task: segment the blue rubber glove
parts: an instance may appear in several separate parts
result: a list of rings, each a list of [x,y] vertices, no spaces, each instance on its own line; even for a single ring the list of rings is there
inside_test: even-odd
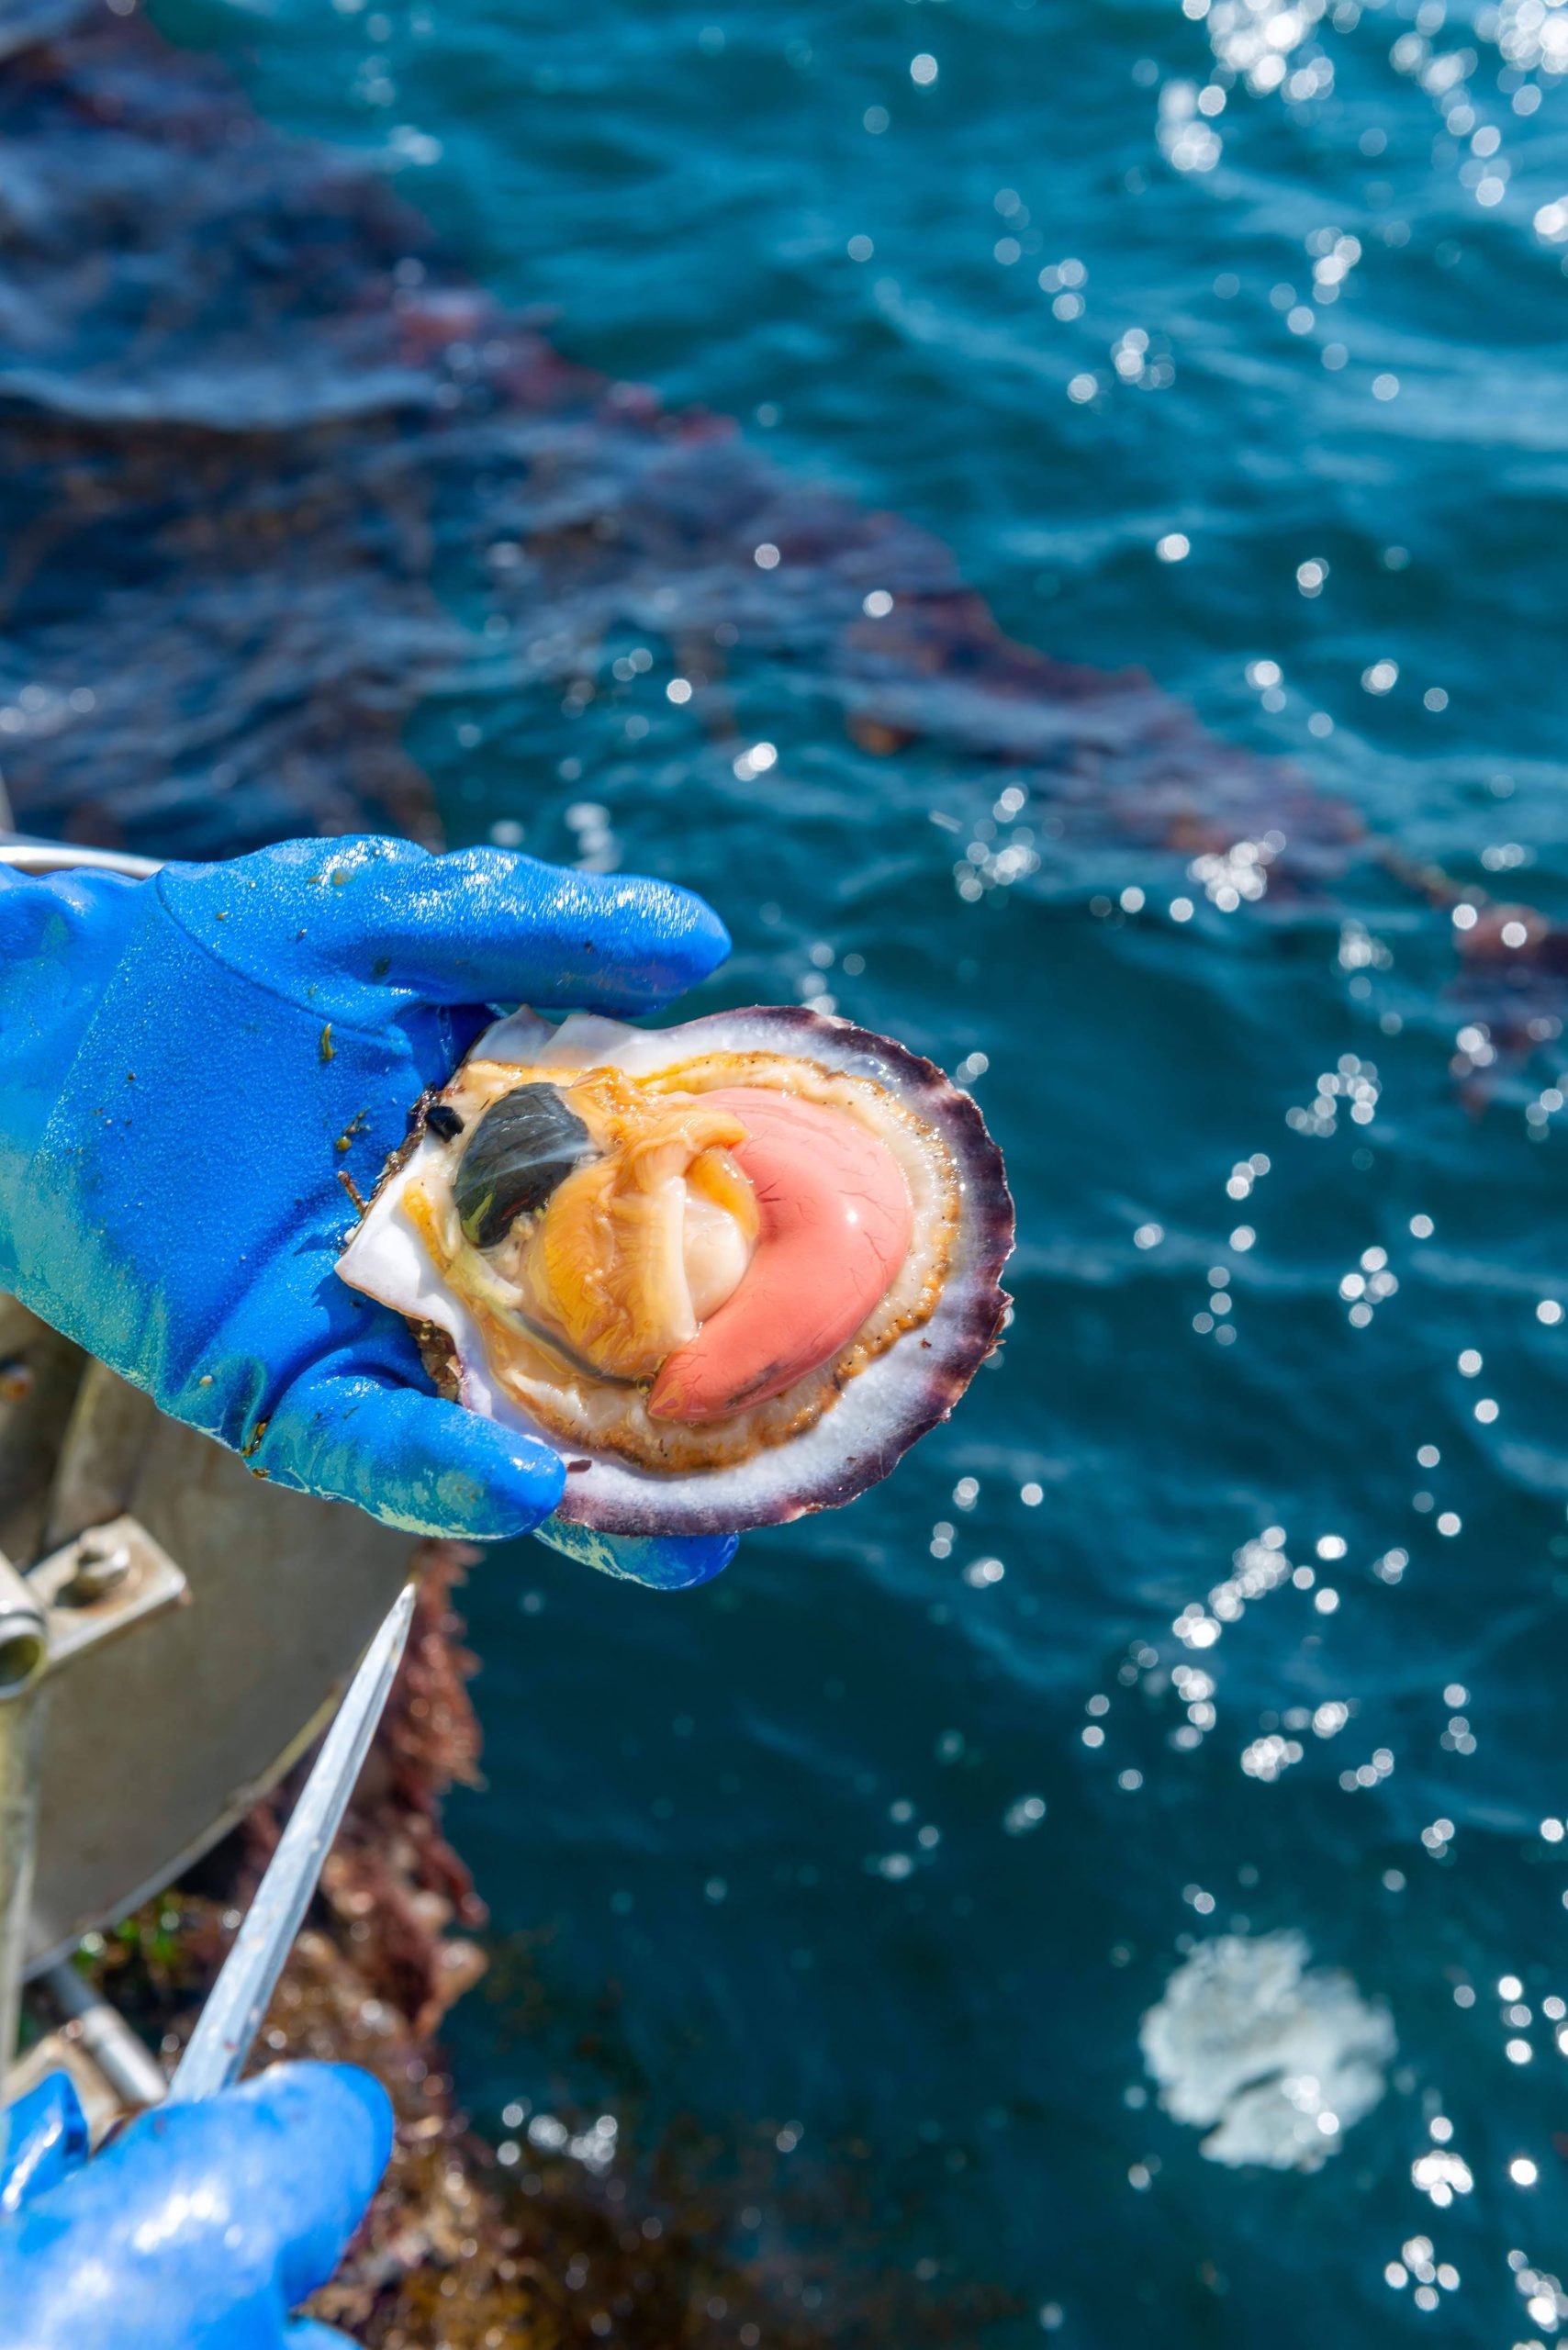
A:
[[[66,2073],[57,2071],[0,2113],[0,2221],[14,2217],[27,2201],[42,2194],[85,2161],[89,2151],[89,2129],[73,2082]]]
[[[354,1218],[341,1176],[369,1195],[423,1088],[444,1080],[499,1002],[636,1013],[662,1005],[707,974],[728,950],[724,929],[700,900],[650,879],[582,876],[496,849],[438,857],[397,840],[287,843],[226,864],[169,866],[146,881],[81,872],[32,880],[0,868],[0,1286],[152,1395],[162,1409],[241,1452],[258,1476],[362,1506],[384,1522],[416,1532],[493,1540],[537,1528],[559,1499],[564,1470],[553,1450],[435,1396],[402,1319],[342,1284],[333,1268]],[[734,1552],[730,1539],[607,1544],[559,1528],[560,1548],[665,1588],[707,1580]]]
[[[348,2065],[304,2065],[282,2066],[207,2103],[173,2107],[138,2119],[91,2164],[84,2164],[85,2135],[71,2092],[48,2082],[44,2090],[74,2109],[79,2136],[73,2166],[46,2187],[37,2175],[14,2214],[7,2210],[17,2165],[12,2159],[0,2211],[0,2350],[84,2350],[89,2344],[138,2350],[347,2350],[342,2335],[309,2321],[289,2322],[288,2312],[330,2278],[368,2205],[392,2151],[391,2107],[372,2076]],[[12,2128],[26,2155],[38,2093],[15,2112]]]

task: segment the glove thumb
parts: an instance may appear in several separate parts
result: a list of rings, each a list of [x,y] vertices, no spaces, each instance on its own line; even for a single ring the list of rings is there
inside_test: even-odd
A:
[[[378,2082],[358,2067],[339,2064],[279,2065],[217,2101],[218,2111],[228,2105],[238,2148],[251,2139],[241,2163],[248,2173],[252,2222],[276,2231],[277,2281],[284,2308],[294,2308],[332,2275],[385,2171],[392,2151],[393,2121],[390,2101]]]
[[[0,2233],[0,2342],[51,2350],[111,2340],[143,2349],[176,2337],[189,2350],[257,2350],[279,2341],[286,2315],[330,2277],[374,2194],[390,2153],[393,2118],[386,2095],[370,2076],[348,2065],[286,2065],[204,2103],[162,2107],[140,2116],[99,2156],[27,2205]]]

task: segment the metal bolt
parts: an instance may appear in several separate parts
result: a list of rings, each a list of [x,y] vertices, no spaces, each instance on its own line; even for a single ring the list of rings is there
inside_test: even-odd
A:
[[[130,1550],[123,1541],[110,1543],[89,1535],[79,1545],[75,1568],[71,1579],[58,1592],[55,1604],[70,1607],[84,1607],[100,1603],[125,1582],[134,1565]]]

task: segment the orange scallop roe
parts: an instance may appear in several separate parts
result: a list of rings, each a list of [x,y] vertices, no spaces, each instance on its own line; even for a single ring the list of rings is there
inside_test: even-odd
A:
[[[635,1380],[650,1376],[697,1328],[682,1254],[686,1200],[690,1185],[743,1217],[752,1206],[725,1159],[746,1132],[739,1118],[712,1095],[664,1104],[638,1095],[633,1114],[622,1113],[609,1129],[610,1149],[566,1177],[541,1221],[522,1269],[536,1312],[557,1326],[580,1356],[608,1375]]]
[[[666,1357],[648,1395],[648,1411],[654,1418],[689,1423],[721,1417],[765,1402],[837,1353],[857,1332],[889,1288],[909,1251],[914,1225],[909,1190],[893,1154],[870,1130],[842,1111],[768,1089],[736,1087],[705,1092],[704,1107],[734,1113],[747,1132],[730,1152],[755,1191],[759,1222],[756,1248],[740,1285],[689,1341]]]

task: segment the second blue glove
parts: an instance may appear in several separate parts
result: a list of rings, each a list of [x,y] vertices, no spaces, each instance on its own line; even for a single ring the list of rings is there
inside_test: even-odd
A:
[[[385,2170],[393,2141],[390,2105],[371,2076],[349,2065],[281,2066],[207,2103],[144,2114],[92,2163],[84,2163],[85,2135],[69,2084],[51,2080],[16,2118],[25,2142],[23,2165],[8,2161],[0,2195],[0,2350],[80,2350],[95,2344],[119,2350],[328,2350],[343,2337],[287,2314],[331,2276]],[[17,2178],[31,2149],[31,2177]]]

